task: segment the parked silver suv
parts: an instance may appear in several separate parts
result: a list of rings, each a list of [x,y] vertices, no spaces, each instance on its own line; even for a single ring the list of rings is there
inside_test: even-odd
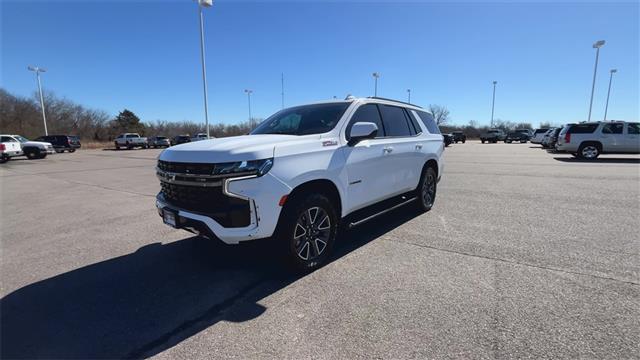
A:
[[[636,123],[617,121],[609,122],[594,122],[566,125],[559,134],[556,146],[556,151],[566,152],[570,153],[577,157],[590,160],[595,159],[601,154],[640,154],[640,123]]]

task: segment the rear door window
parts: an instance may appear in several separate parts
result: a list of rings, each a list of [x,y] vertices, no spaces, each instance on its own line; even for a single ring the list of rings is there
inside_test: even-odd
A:
[[[640,123],[628,123],[628,134],[640,134]]]
[[[602,129],[602,133],[605,134],[622,134],[624,125],[623,123],[612,123],[608,124],[605,124]]]
[[[386,136],[391,137],[395,137],[412,136],[411,131],[407,120],[404,114],[403,108],[387,105],[378,105],[382,116],[382,119],[385,129]]]
[[[422,122],[430,133],[433,134],[441,134],[441,133],[432,115],[424,111],[416,111],[412,110],[412,113],[418,117]]]

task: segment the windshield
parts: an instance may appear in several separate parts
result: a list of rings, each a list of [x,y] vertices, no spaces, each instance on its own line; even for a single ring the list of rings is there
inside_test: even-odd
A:
[[[18,140],[18,141],[22,143],[30,141],[30,140],[27,139],[21,136],[18,135],[14,137]]]
[[[285,109],[273,115],[260,124],[257,128],[250,133],[251,135],[264,134],[305,135],[326,133],[334,128],[339,120],[350,104],[349,102],[341,102],[337,103],[327,103],[301,106]]]
[[[489,130],[488,133],[497,133],[500,131],[494,130]]]

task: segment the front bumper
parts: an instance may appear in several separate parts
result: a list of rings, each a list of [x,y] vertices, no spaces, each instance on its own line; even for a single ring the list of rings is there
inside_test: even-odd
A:
[[[277,225],[281,209],[279,202],[281,197],[290,193],[291,189],[281,181],[269,174],[259,177],[248,177],[228,178],[223,180],[223,190],[226,196],[235,197],[246,200],[249,204],[248,225],[240,227],[226,227],[211,216],[182,208],[168,200],[161,191],[156,198],[156,205],[159,215],[163,216],[165,210],[171,211],[177,214],[176,227],[211,238],[216,238],[228,244],[236,244],[243,241],[272,237]]]

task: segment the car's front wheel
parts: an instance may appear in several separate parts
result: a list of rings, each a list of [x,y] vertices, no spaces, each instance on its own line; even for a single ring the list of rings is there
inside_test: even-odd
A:
[[[25,149],[24,152],[25,156],[29,159],[31,160],[38,159],[39,153],[39,151],[35,149]]]
[[[315,270],[325,263],[330,253],[336,238],[339,220],[334,206],[326,196],[319,194],[309,194],[297,199],[293,198],[288,204],[284,218],[285,222],[280,235],[286,243],[287,256],[291,264],[297,269],[304,272]]]
[[[426,212],[430,210],[433,206],[435,201],[437,190],[437,176],[436,171],[433,167],[429,166],[425,168],[421,177],[420,182],[417,193],[418,197],[418,206],[421,211]]]

